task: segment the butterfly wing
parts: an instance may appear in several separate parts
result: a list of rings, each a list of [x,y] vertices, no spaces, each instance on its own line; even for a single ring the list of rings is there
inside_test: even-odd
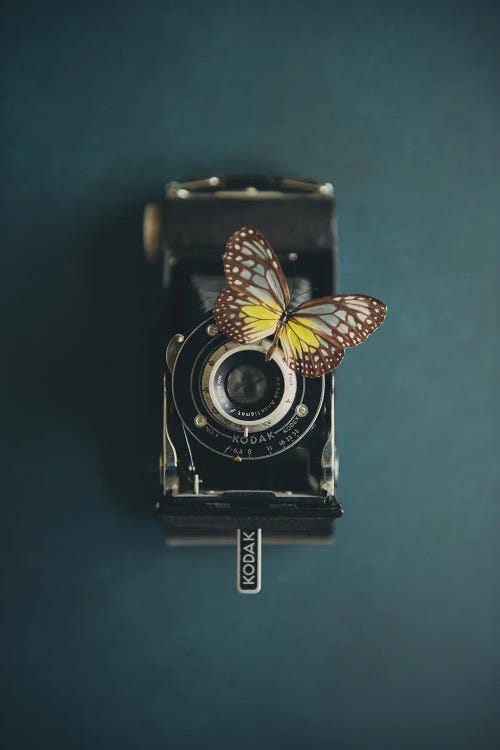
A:
[[[375,330],[383,323],[387,310],[386,305],[379,300],[372,297],[361,295],[336,295],[336,296],[320,298],[303,303],[293,311],[292,318],[297,322],[321,335],[335,347],[347,348],[362,343]]]
[[[361,295],[339,295],[331,297],[325,297],[309,301],[296,308],[286,323],[280,337],[286,360],[291,368],[307,376],[316,377],[332,370],[340,363],[345,349],[363,342],[377,328],[382,324],[387,310],[385,304],[377,299]]]
[[[214,306],[214,317],[219,328],[225,335],[241,343],[253,343],[274,334],[280,318],[290,301],[290,294],[286,280],[276,255],[265,238],[257,229],[250,227],[243,227],[232,235],[227,244],[224,259],[224,271],[230,286],[219,294]]]
[[[319,332],[299,322],[293,317],[287,321],[280,334],[280,341],[286,363],[293,370],[307,377],[318,377],[336,368],[340,363],[344,355],[344,349],[335,347]]]
[[[287,283],[276,254],[262,234],[257,229],[250,227],[243,227],[232,235],[228,241],[224,258],[224,271],[230,285],[235,291],[243,290],[260,302],[272,303],[283,311],[288,305],[290,301],[290,295]]]
[[[248,295],[245,290],[235,291],[231,288],[226,288],[218,296],[214,305],[214,316],[218,327],[226,336],[239,343],[254,343],[268,336],[274,335],[282,311],[274,304],[260,302],[253,296]]]

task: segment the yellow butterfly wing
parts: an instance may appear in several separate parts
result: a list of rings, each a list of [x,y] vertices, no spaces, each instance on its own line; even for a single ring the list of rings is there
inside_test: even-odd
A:
[[[233,340],[239,343],[255,343],[268,336],[274,335],[282,312],[277,306],[270,303],[259,303],[254,296],[248,295],[245,291],[237,292],[229,288],[223,290],[217,297],[214,307],[214,316],[219,330]]]
[[[227,244],[224,259],[224,271],[230,286],[219,294],[214,305],[214,316],[219,329],[230,338],[240,343],[254,343],[274,334],[281,316],[291,300],[287,283],[277,257],[268,242],[257,229],[250,227],[243,227],[232,235]]]
[[[362,343],[384,320],[387,309],[384,303],[377,299],[363,295],[337,295],[311,300],[302,304],[293,311],[281,332],[280,341],[285,355],[285,359],[290,367],[308,377],[317,377],[337,367],[343,357],[344,349]]]
[[[320,332],[305,324],[297,317],[292,316],[285,324],[280,334],[280,342],[287,365],[295,371],[307,377],[318,377],[332,370],[340,364],[344,354],[344,348],[334,348],[329,341],[322,336]]]

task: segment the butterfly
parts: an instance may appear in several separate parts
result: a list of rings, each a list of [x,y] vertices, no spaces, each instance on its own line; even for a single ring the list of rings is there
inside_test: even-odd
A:
[[[279,261],[271,246],[258,229],[245,226],[234,233],[227,242],[223,263],[229,286],[221,291],[214,304],[214,316],[219,330],[234,341],[247,344],[254,343],[272,335],[273,341],[266,354],[266,361],[270,360],[279,343],[286,364],[293,370],[307,377],[318,377],[336,368],[343,358],[345,349],[361,343],[383,323],[387,309],[384,303],[372,297],[360,295],[336,295],[310,300],[292,307],[289,288]]]

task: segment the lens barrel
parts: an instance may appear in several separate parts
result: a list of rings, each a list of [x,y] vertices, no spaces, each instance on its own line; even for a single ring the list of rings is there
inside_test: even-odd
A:
[[[238,350],[216,363],[212,380],[214,403],[228,418],[253,422],[262,420],[275,410],[280,403],[283,396],[285,385],[283,375],[278,365],[274,361],[266,362],[263,352],[244,348]]]

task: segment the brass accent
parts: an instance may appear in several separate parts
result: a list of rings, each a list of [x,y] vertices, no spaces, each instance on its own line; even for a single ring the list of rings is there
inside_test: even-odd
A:
[[[150,263],[155,263],[159,260],[160,254],[160,240],[162,220],[161,206],[155,203],[150,203],[145,205],[143,216],[143,244],[145,256]]]

